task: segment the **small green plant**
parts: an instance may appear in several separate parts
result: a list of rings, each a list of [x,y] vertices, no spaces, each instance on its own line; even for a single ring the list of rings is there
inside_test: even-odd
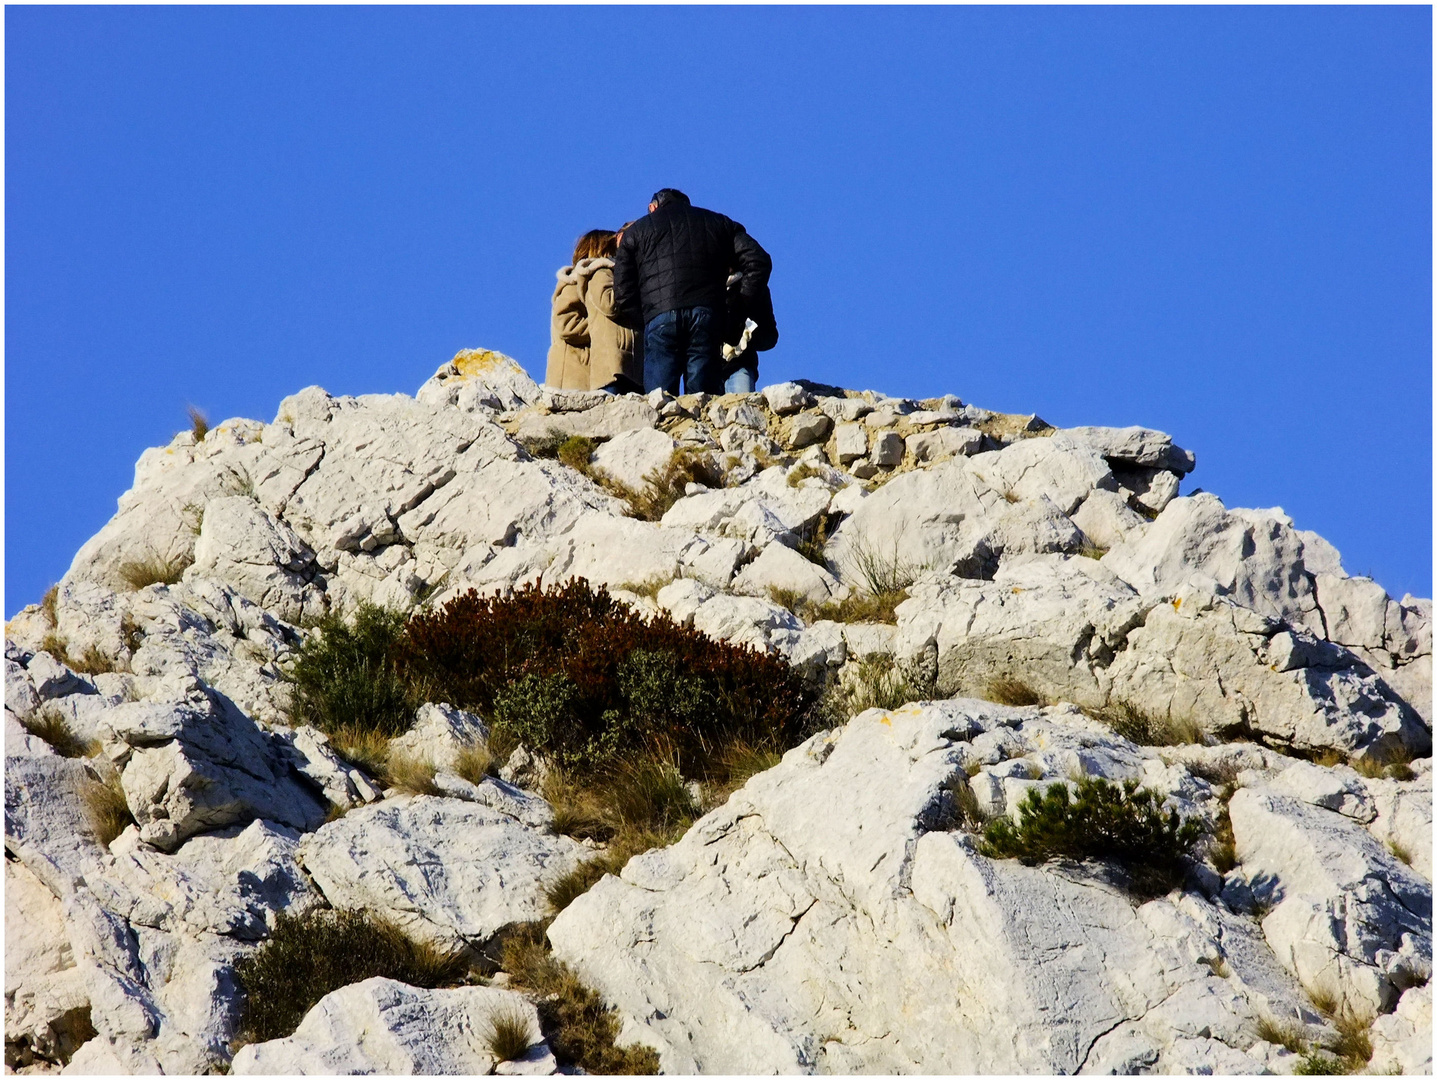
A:
[[[897,624],[896,607],[909,597],[907,589],[889,592],[875,593],[852,592],[842,600],[826,602],[813,611],[813,620],[822,619],[845,623],[870,622]]]
[[[985,691],[986,699],[998,704],[1017,707],[1039,706],[1048,704],[1047,700],[1028,685],[1020,680],[1008,677],[1000,677],[989,681]]]
[[[496,774],[499,763],[492,751],[490,745],[486,743],[477,742],[467,746],[459,752],[454,761],[453,772],[462,779],[478,785],[486,776]]]
[[[85,740],[76,735],[63,715],[52,707],[44,708],[26,720],[23,725],[29,733],[45,741],[61,756],[69,758],[91,757],[100,750],[99,743],[93,740]]]
[[[512,1061],[522,1058],[538,1040],[537,1034],[533,1031],[529,1016],[514,1005],[506,1009],[497,1010],[489,1016],[484,1035],[485,1045],[496,1061]]]
[[[193,561],[192,556],[186,555],[169,558],[153,553],[142,558],[122,563],[117,572],[130,591],[137,591],[153,584],[173,585],[180,581],[184,572]]]
[[[625,582],[620,588],[655,601],[658,593],[676,579],[672,575],[660,574],[639,582]]]
[[[1057,858],[1098,859],[1119,864],[1128,871],[1132,889],[1138,895],[1161,895],[1180,880],[1188,853],[1203,835],[1202,825],[1194,820],[1182,820],[1175,810],[1164,813],[1160,797],[1131,780],[1119,786],[1094,777],[1078,781],[1074,795],[1063,782],[1054,783],[1045,791],[1031,790],[1019,806],[1016,819],[996,819],[985,829],[982,852],[992,858],[1017,858],[1029,864]]]
[[[875,596],[905,592],[912,586],[921,572],[928,568],[910,565],[901,558],[898,551],[898,537],[894,538],[892,550],[886,553],[865,537],[849,547],[846,558],[850,569],[864,583],[869,593]]]
[[[1373,779],[1388,779],[1408,781],[1416,777],[1410,766],[1411,756],[1404,748],[1388,753],[1385,759],[1379,760],[1369,756],[1351,759],[1348,763],[1362,776]]]
[[[912,702],[932,697],[931,688],[922,686],[911,677],[906,667],[897,663],[892,655],[887,653],[874,653],[858,661],[846,687],[848,712],[851,716],[870,708],[893,710]]]
[[[1127,701],[1118,701],[1089,712],[1092,717],[1107,725],[1118,735],[1140,745],[1151,746],[1172,746],[1199,743],[1205,738],[1200,724],[1192,718],[1158,717]]]
[[[292,724],[312,724],[339,742],[358,743],[366,732],[388,737],[400,735],[411,725],[414,710],[423,699],[414,682],[405,678],[396,668],[394,657],[405,623],[404,615],[362,603],[348,623],[336,614],[328,615],[307,635],[286,675],[291,687],[289,713]]]
[[[576,435],[568,438],[560,444],[556,452],[556,456],[560,463],[586,476],[591,472],[590,459],[597,446],[595,441],[586,437]]]
[[[196,443],[202,442],[210,430],[209,422],[205,414],[192,405],[188,405],[186,409],[187,414]]]
[[[379,975],[415,986],[429,988],[460,982],[469,966],[461,952],[451,952],[411,939],[395,925],[368,913],[314,910],[301,914],[279,913],[270,936],[255,952],[239,960],[234,970],[245,996],[239,1029],[246,1041],[264,1041],[290,1036],[311,1007],[327,994],[342,987]]]
[[[42,596],[39,607],[49,623],[53,627],[57,625],[57,605],[59,586],[58,583],[51,585]]]
[[[570,968],[553,957],[547,947],[543,924],[533,923],[521,927],[505,938],[501,964],[517,984],[543,997],[538,1010],[549,1043],[560,1063],[579,1066],[591,1074],[649,1075],[658,1072],[658,1057],[651,1048],[639,1046],[620,1048],[614,1045],[620,1030],[619,1016],[591,989],[582,983]]]
[[[784,587],[770,586],[768,590],[769,598],[776,604],[788,610],[801,618],[812,613],[813,606],[805,593],[799,590]]]
[[[105,781],[91,780],[83,787],[83,797],[87,816],[95,838],[105,848],[130,825],[135,823],[119,780],[119,773],[114,773]]]
[[[1406,865],[1411,866],[1413,861],[1413,856],[1411,852],[1405,845],[1394,839],[1389,839],[1386,845],[1393,856]]]
[[[801,486],[803,480],[815,476],[824,476],[824,470],[818,466],[808,461],[801,461],[788,474],[786,483],[791,487],[796,488]]]

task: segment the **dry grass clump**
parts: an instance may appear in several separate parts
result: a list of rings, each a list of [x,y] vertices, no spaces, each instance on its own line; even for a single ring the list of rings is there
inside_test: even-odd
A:
[[[1265,1015],[1257,1021],[1256,1028],[1257,1037],[1262,1040],[1285,1048],[1294,1054],[1303,1054],[1307,1052],[1307,1045],[1302,1025],[1294,1020],[1279,1020]]]
[[[494,1058],[499,1062],[516,1060],[523,1057],[534,1044],[539,1041],[538,1035],[532,1029],[529,1016],[517,1007],[511,1006],[505,1009],[499,1009],[489,1016],[483,1035],[486,1047]]]
[[[823,604],[813,610],[813,621],[821,619],[844,623],[873,622],[895,625],[897,621],[896,607],[909,597],[906,589],[879,593],[852,593],[844,599]]]
[[[52,627],[57,625],[57,603],[59,586],[57,582],[50,586],[43,595],[38,606]]]
[[[1362,1071],[1372,1057],[1373,1049],[1370,1033],[1370,1028],[1374,1018],[1370,1015],[1360,1015],[1341,1008],[1335,997],[1322,991],[1311,994],[1314,1005],[1330,1019],[1337,1032],[1337,1036],[1321,1047],[1307,1050],[1294,1072],[1299,1075],[1325,1075],[1348,1074]]]
[[[1410,765],[1412,758],[1410,752],[1404,749],[1389,752],[1383,761],[1369,756],[1350,760],[1349,764],[1362,776],[1373,779],[1389,779],[1401,781],[1409,781],[1415,778],[1415,774]]]
[[[898,663],[892,655],[887,653],[876,653],[860,659],[837,690],[842,696],[842,710],[850,717],[871,708],[890,710],[897,709],[913,701],[925,700],[932,697],[932,687],[924,685],[922,680],[915,678],[907,666]]]
[[[441,795],[440,789],[435,784],[436,768],[430,761],[390,752],[384,761],[383,778],[388,785],[403,793],[413,795]]]
[[[534,458],[549,459],[557,459],[559,448],[569,439],[561,433],[553,432],[547,432],[541,435],[522,436],[516,440],[522,448]]]
[[[350,724],[337,727],[327,732],[331,748],[343,759],[381,781],[384,776],[388,757],[388,747],[390,736],[379,731]]]
[[[192,405],[186,406],[186,412],[191,425],[191,430],[197,443],[203,441],[210,430],[210,424],[205,414]]]
[[[173,585],[180,581],[184,572],[193,561],[192,556],[180,556],[167,559],[156,552],[142,558],[125,562],[118,568],[118,573],[130,590],[137,591],[153,584]]]
[[[263,1041],[290,1036],[311,1007],[330,992],[375,976],[388,977],[413,986],[430,988],[458,982],[467,974],[468,963],[461,952],[448,952],[412,939],[394,924],[365,912],[339,912],[316,910],[297,915],[281,911],[270,936],[255,952],[239,960],[234,970],[245,996],[239,1029],[245,1041]]]
[[[638,490],[622,489],[622,496],[626,499],[633,517],[649,521],[659,521],[675,502],[684,496],[688,483],[698,483],[710,487],[722,486],[722,475],[704,452],[689,447],[679,446],[665,466],[649,473],[642,488]]]
[[[815,476],[824,476],[824,470],[811,462],[802,461],[788,473],[787,480],[788,487],[798,488],[805,479]]]
[[[72,730],[67,719],[54,708],[43,708],[22,723],[29,733],[45,741],[61,756],[69,758],[91,757],[100,751],[100,745],[97,741],[82,739]]]
[[[1118,735],[1140,745],[1151,746],[1174,746],[1204,742],[1205,732],[1194,718],[1158,717],[1129,702],[1117,701],[1098,709],[1088,711],[1089,715],[1110,727]]]
[[[1412,853],[1405,845],[1394,839],[1387,840],[1387,846],[1391,854],[1400,861],[1406,865],[1411,866],[1413,861],[1413,857]]]
[[[501,760],[494,752],[490,744],[476,742],[464,748],[456,757],[452,771],[461,778],[471,783],[478,784],[487,776],[496,774]]]
[[[539,1004],[540,1017],[551,1049],[562,1064],[578,1066],[589,1073],[619,1075],[650,1075],[658,1072],[658,1057],[651,1048],[639,1046],[620,1048],[614,1045],[621,1027],[616,1011],[605,1005],[599,995],[581,982],[572,970],[549,953],[542,924],[527,924],[509,936],[504,943],[501,964],[517,984],[543,996]]]
[[[625,582],[620,588],[651,600],[656,600],[658,593],[664,588],[675,580],[674,576],[669,574],[660,574],[639,582]]]
[[[1234,834],[1227,804],[1235,789],[1233,784],[1226,784],[1219,794],[1222,804],[1222,808],[1214,824],[1208,846],[1208,856],[1217,872],[1225,875],[1237,866],[1237,859]]]
[[[1023,681],[1009,677],[998,677],[988,683],[984,693],[985,699],[998,704],[1017,707],[1039,706],[1048,704],[1047,698],[1039,694]]]
[[[605,850],[547,886],[546,896],[556,914],[608,873],[616,873],[636,854],[677,841],[701,811],[687,782],[672,762],[640,759],[598,777],[586,777],[554,771],[544,789],[555,810],[555,830],[578,837],[608,842]]]
[[[96,839],[105,848],[130,825],[135,823],[116,772],[109,777],[107,781],[92,780],[85,785],[83,792],[86,814]]]

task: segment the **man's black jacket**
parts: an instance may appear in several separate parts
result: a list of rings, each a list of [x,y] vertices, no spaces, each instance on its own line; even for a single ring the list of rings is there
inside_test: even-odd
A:
[[[706,306],[722,318],[726,308],[726,282],[731,269],[742,273],[741,291],[745,297],[756,296],[767,283],[772,267],[770,256],[739,224],[718,213],[672,201],[635,222],[625,231],[614,265],[614,298],[624,324],[639,330],[659,314],[680,308]]]

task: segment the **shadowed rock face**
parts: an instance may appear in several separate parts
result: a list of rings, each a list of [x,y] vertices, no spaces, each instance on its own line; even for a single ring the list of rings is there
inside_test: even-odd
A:
[[[611,396],[545,390],[503,354],[469,349],[444,366],[416,394],[336,398],[313,386],[283,400],[273,423],[235,419],[144,453],[116,514],[78,553],[52,599],[6,626],[7,923],[6,1008],[7,1060],[71,1060],[76,1070],[198,1072],[228,1061],[239,1009],[232,965],[267,935],[276,913],[321,904],[379,912],[431,942],[479,949],[507,925],[544,914],[543,886],[587,857],[532,790],[453,775],[459,753],[488,739],[486,720],[431,702],[400,748],[437,769],[432,796],[387,793],[311,729],[286,727],[283,668],[314,618],[367,601],[393,607],[584,577],[644,609],[786,658],[813,680],[849,679],[883,653],[941,701],[868,712],[792,751],[666,849],[641,855],[572,904],[550,928],[552,946],[621,1011],[627,1039],[651,1043],[671,1072],[1292,1071],[1296,1056],[1256,1037],[1261,1020],[1293,1023],[1312,1044],[1335,1033],[1312,1001],[1373,1015],[1374,1066],[1431,1069],[1431,604],[1346,575],[1335,549],[1276,510],[1227,509],[1214,495],[1179,496],[1196,456],[1150,428],[1054,428],[943,398],[920,402],[797,382],[730,397]],[[1013,813],[1028,791],[1084,775],[1140,782],[1185,815],[1231,823],[1235,868],[1199,866],[1168,896],[1138,904],[1096,866],[988,860],[976,851],[977,817]],[[325,998],[292,1038],[246,1048],[234,1071],[488,1071],[472,1028],[505,994],[482,987],[427,992],[373,979]],[[1205,732],[1207,745],[1139,747],[1090,717],[1121,706],[1162,728]],[[883,588],[906,590],[893,625],[825,619]],[[93,807],[104,789],[135,821],[108,847],[96,840]],[[678,479],[662,501],[644,491],[678,454],[718,487]],[[598,444],[582,473],[546,455],[572,434]],[[977,699],[1015,681],[1047,707],[1010,708]],[[91,757],[66,758],[41,736],[60,719]],[[1405,779],[1368,776],[1403,755],[1415,758]],[[553,1071],[545,1050],[500,1071]]]

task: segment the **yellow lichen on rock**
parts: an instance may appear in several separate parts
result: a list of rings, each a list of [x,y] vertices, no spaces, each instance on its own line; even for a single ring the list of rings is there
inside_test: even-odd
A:
[[[456,354],[452,361],[460,376],[475,376],[490,372],[505,364],[514,365],[514,361],[506,355],[492,350],[472,349],[465,349]]]

